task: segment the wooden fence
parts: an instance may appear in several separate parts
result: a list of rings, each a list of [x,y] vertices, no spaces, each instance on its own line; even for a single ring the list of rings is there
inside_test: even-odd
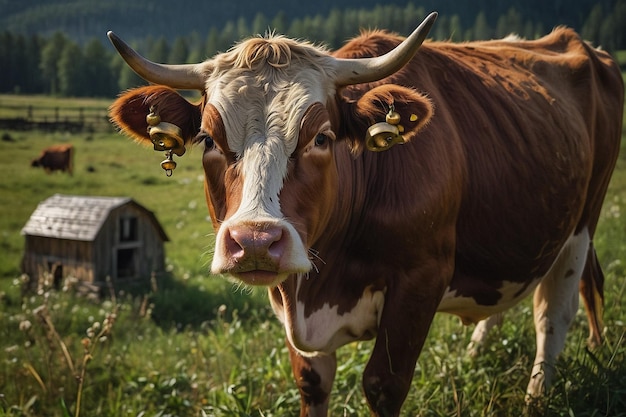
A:
[[[110,131],[114,129],[110,124],[106,108],[84,107],[51,107],[8,105],[0,105],[0,129],[24,131],[31,130],[51,131],[84,132]]]

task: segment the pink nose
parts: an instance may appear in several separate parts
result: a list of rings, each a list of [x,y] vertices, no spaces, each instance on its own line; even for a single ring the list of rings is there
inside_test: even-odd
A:
[[[231,263],[234,267],[233,272],[243,272],[259,270],[264,271],[279,272],[280,261],[285,251],[285,241],[284,237],[285,233],[282,227],[274,225],[260,223],[258,224],[244,224],[234,225],[229,228],[225,234],[225,239],[226,257],[231,259]]]

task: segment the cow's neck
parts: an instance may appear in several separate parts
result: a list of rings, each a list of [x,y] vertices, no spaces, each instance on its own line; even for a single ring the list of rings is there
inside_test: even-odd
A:
[[[272,306],[285,327],[287,336],[292,345],[303,352],[331,352],[351,341],[369,339],[375,336],[384,303],[385,283],[382,279],[384,274],[373,271],[364,260],[361,249],[355,247],[354,242],[360,242],[359,235],[364,229],[362,214],[365,206],[367,185],[362,179],[367,178],[367,161],[362,158],[354,158],[345,147],[338,146],[336,157],[339,175],[338,188],[332,215],[323,235],[311,245],[313,268],[308,274],[292,275],[283,283],[269,291]]]
[[[313,283],[316,277],[305,274],[291,277],[280,285],[270,290],[270,298],[275,312],[285,327],[287,338],[294,347],[304,353],[331,353],[341,346],[352,341],[370,339],[375,336],[383,307],[385,289],[370,285],[365,287],[361,293],[338,292],[333,294],[326,287],[323,292],[324,298],[322,302],[316,302],[316,295],[323,295],[318,292],[322,289]],[[346,298],[342,300],[333,300],[332,295]],[[310,306],[315,303],[316,309]]]

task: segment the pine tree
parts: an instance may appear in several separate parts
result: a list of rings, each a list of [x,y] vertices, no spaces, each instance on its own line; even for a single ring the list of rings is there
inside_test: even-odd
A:
[[[449,33],[450,31],[450,40],[457,42],[462,41],[464,35],[463,30],[461,24],[460,17],[455,13],[450,20]]]
[[[83,54],[85,59],[84,72],[84,78],[86,83],[85,88],[89,96],[105,97],[115,94],[116,90],[116,86],[113,80],[112,74],[112,70],[109,64],[111,60],[111,55],[104,47],[102,43],[97,38],[93,38],[85,45]]]
[[[493,37],[492,33],[492,29],[489,27],[486,16],[484,11],[481,11],[476,17],[473,30],[473,39],[478,40],[487,40]]]
[[[16,50],[15,37],[11,32],[4,31],[0,33],[0,73],[3,75],[0,78],[0,91],[5,92],[10,92],[15,84],[15,80],[17,64],[14,57],[14,51]]]
[[[240,16],[237,20],[236,31],[237,35],[236,36],[236,40],[241,40],[250,37],[251,33],[250,34],[250,29],[245,18],[246,17]]]
[[[64,34],[60,32],[56,32],[47,41],[41,51],[40,67],[43,81],[44,81],[44,92],[54,95],[59,93],[59,85],[58,64],[60,57],[65,45],[68,41]]]
[[[150,59],[156,62],[163,63],[167,63],[170,51],[169,45],[167,41],[164,37],[159,37],[153,44],[149,50],[148,55]]]
[[[268,29],[269,22],[265,16],[262,12],[258,12],[255,16],[252,22],[251,33],[256,36],[257,34],[262,35],[266,33]]]
[[[22,81],[19,87],[21,92],[30,94],[37,93],[41,93],[43,86],[39,65],[43,40],[37,35],[31,35],[26,40],[23,53],[23,60],[19,65]]]
[[[163,61],[171,64],[180,64],[187,63],[186,61],[189,55],[189,51],[188,42],[185,37],[178,36],[175,40],[169,52],[167,60]]]
[[[271,21],[270,25],[272,29],[279,33],[286,33],[286,32],[288,28],[287,18],[284,12],[280,11],[282,12],[277,13],[275,17]]]
[[[74,42],[66,42],[61,52],[59,59],[57,63],[58,69],[59,92],[62,96],[71,97],[87,96],[84,80],[86,71],[85,64],[85,60],[82,52],[79,46]]]
[[[594,6],[586,19],[581,31],[581,36],[585,39],[593,42],[598,40],[603,18],[603,9],[601,3]]]

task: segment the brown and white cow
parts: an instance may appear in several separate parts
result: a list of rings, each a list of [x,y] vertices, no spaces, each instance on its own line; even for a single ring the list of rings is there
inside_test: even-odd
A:
[[[67,172],[72,176],[73,164],[73,157],[74,149],[72,144],[59,144],[50,146],[44,149],[39,156],[31,161],[31,167],[42,167],[47,174],[55,171]]]
[[[591,338],[600,342],[603,277],[592,242],[604,198],[619,149],[624,90],[619,69],[607,53],[591,47],[569,28],[558,28],[544,38],[532,41],[510,39],[458,44],[424,41],[437,15],[432,13],[406,40],[378,30],[362,35],[335,52],[277,35],[250,39],[202,63],[175,66],[156,64],[141,57],[111,32],[109,37],[127,63],[142,77],[156,85],[126,91],[111,107],[112,120],[128,135],[180,156],[192,142],[202,145],[206,198],[217,236],[211,272],[230,275],[245,284],[268,286],[272,306],[285,329],[295,379],[301,394],[301,416],[325,416],[336,368],[335,349],[352,341],[378,337],[363,376],[364,392],[375,416],[397,416],[409,389],[417,359],[436,311],[454,313],[467,323],[479,322],[512,306],[534,291],[537,355],[527,390],[530,397],[540,395],[553,378],[555,358],[564,345],[566,331],[577,309],[579,285],[589,311]],[[194,106],[173,89],[202,90],[202,103]],[[405,143],[377,153],[367,149],[366,140],[378,151],[399,136]]]

